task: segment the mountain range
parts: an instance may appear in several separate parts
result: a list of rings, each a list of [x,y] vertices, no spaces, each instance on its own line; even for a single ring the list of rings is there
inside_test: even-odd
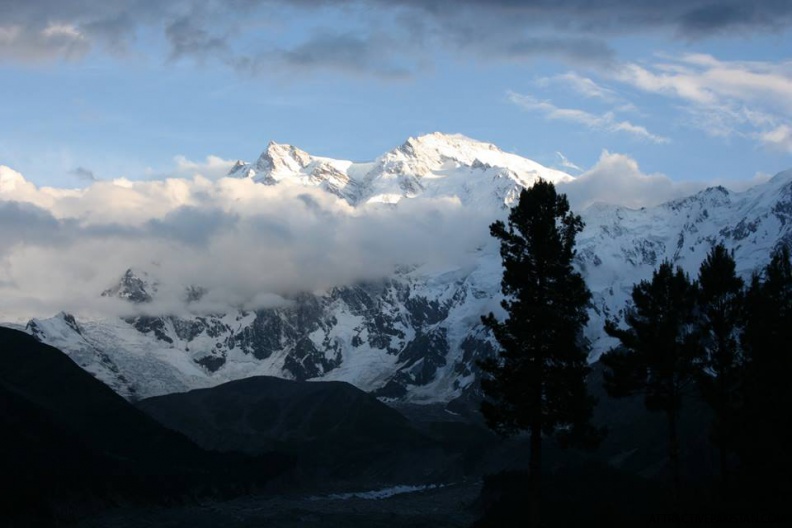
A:
[[[375,279],[352,281],[323,289],[289,294],[281,305],[256,308],[233,306],[207,313],[151,313],[163,283],[155,268],[118,270],[118,281],[95,294],[126,301],[131,313],[120,317],[96,317],[74,312],[30,320],[23,328],[37,339],[61,349],[79,365],[129,400],[214,386],[228,381],[262,375],[299,380],[345,381],[384,400],[417,403],[446,403],[465,398],[476,386],[476,360],[494,352],[493,341],[480,323],[480,317],[492,311],[499,315],[501,267],[497,244],[492,239],[469,250],[459,262],[445,262],[441,265],[409,261]],[[579,211],[586,225],[577,242],[577,264],[593,294],[586,334],[592,345],[592,362],[612,344],[602,331],[605,318],[619,318],[634,283],[648,277],[663,260],[670,260],[694,275],[708,250],[720,241],[733,251],[740,273],[746,277],[765,264],[775,247],[792,244],[792,171],[786,171],[741,193],[717,186],[660,205],[634,209],[599,202]],[[489,222],[504,218],[521,191],[541,178],[555,183],[561,192],[575,184],[575,177],[467,137],[435,134],[408,139],[403,145],[366,164],[313,156],[293,146],[271,143],[254,163],[237,162],[226,178],[249,179],[263,186],[288,186],[320,189],[345,202],[352,211],[379,208],[382,215],[395,214],[418,199],[453,202],[484,230]],[[197,283],[183,292],[185,306],[197,305],[209,289]]]

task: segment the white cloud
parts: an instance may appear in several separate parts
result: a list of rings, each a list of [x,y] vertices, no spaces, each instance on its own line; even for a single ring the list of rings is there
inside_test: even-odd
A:
[[[596,203],[602,203],[632,208],[651,207],[676,199],[685,197],[709,187],[720,185],[736,192],[741,192],[769,180],[771,175],[760,173],[755,174],[752,178],[740,181],[719,179],[690,181],[676,181],[661,173],[644,173],[635,159],[625,154],[613,153],[604,150],[596,164],[571,181],[558,184],[559,191],[566,193],[573,208],[577,210],[582,210]]]
[[[651,133],[645,127],[626,121],[621,121],[617,119],[614,113],[610,111],[599,115],[578,109],[564,108],[558,107],[548,101],[541,101],[530,95],[519,94],[514,92],[508,92],[509,100],[524,110],[538,112],[544,115],[546,119],[566,121],[581,124],[591,129],[609,132],[623,132],[640,139],[660,144],[670,142],[668,138]]]
[[[46,26],[41,28],[17,25],[3,25],[0,20],[0,59],[6,58],[21,59],[29,61],[39,61],[55,58],[74,59],[81,58],[91,49],[90,41],[76,26],[70,23],[50,23]]]
[[[722,137],[737,136],[751,138],[771,148],[790,151],[790,141],[786,133],[792,123],[792,100],[789,96],[792,91],[792,62],[722,61],[710,55],[700,54],[690,54],[677,57],[662,57],[649,65],[626,64],[612,72],[612,79],[624,83],[649,93],[661,95],[678,100],[686,105],[685,109],[689,116],[688,123],[714,136]]]
[[[47,27],[42,30],[42,35],[49,39],[54,39],[61,38],[67,40],[73,40],[75,41],[86,40],[84,35],[72,24],[56,23],[50,23]]]
[[[571,89],[576,93],[585,97],[599,99],[609,102],[615,102],[621,99],[614,90],[603,86],[591,79],[583,76],[573,71],[562,74],[548,77],[544,77],[537,80],[537,84],[542,87],[548,87],[552,85],[559,85],[567,87]]]
[[[152,310],[177,313],[185,310],[184,289],[196,284],[209,290],[204,300],[190,310],[211,310],[231,306],[269,306],[299,291],[319,291],[338,285],[390,276],[397,265],[423,264],[442,267],[464,264],[476,248],[488,240],[487,226],[492,219],[464,209],[458,200],[417,198],[394,207],[364,206],[356,208],[323,190],[285,183],[275,186],[257,184],[247,179],[221,178],[213,181],[203,177],[136,182],[125,180],[95,182],[83,190],[67,191],[36,187],[8,168],[0,168],[0,219],[4,228],[0,233],[0,296],[3,300],[2,317],[48,315],[64,309],[84,313],[127,313],[134,307],[101,297],[99,293],[115,284],[128,267],[146,270],[168,288],[160,291]]]
[[[571,182],[559,184],[559,190],[567,194],[572,205],[576,209],[581,210],[595,203],[606,203],[634,208],[647,207],[685,196],[702,189],[707,185],[703,182],[676,182],[662,174],[646,174],[641,171],[637,161],[627,155],[603,151],[596,165],[579,176]]]
[[[577,172],[582,172],[583,169],[568,159],[564,154],[560,152],[555,152],[559,159],[558,165],[563,169],[570,170]]]
[[[230,160],[226,160],[217,156],[210,155],[202,162],[197,162],[190,160],[183,156],[176,156],[174,159],[176,166],[175,170],[168,176],[173,177],[185,177],[190,178],[196,176],[201,176],[209,179],[214,180],[227,176],[236,161]]]
[[[788,153],[792,153],[792,128],[787,124],[782,124],[773,129],[764,132],[760,134],[760,139],[766,144]]]

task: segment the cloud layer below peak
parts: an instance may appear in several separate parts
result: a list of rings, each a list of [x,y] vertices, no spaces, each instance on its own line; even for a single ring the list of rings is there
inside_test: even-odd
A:
[[[275,186],[260,185],[248,179],[192,177],[133,182],[125,180],[91,182],[83,189],[38,188],[9,168],[0,166],[0,297],[4,298],[0,318],[16,320],[57,313],[62,310],[109,315],[148,310],[159,313],[222,312],[230,306],[248,308],[274,305],[299,292],[323,291],[335,286],[387,278],[400,266],[422,266],[436,270],[466,269],[475,265],[482,247],[496,254],[487,226],[506,212],[497,200],[486,206],[464,207],[456,196],[404,199],[398,205],[372,204],[355,207],[320,189],[284,182]],[[705,184],[675,183],[662,174],[643,174],[635,160],[624,155],[604,152],[596,165],[568,183],[559,184],[559,191],[567,194],[576,212],[598,201],[633,207],[650,206],[697,191]],[[163,286],[153,304],[140,307],[98,295],[115,284],[127,268],[146,270]],[[216,169],[229,163],[212,157],[202,164],[179,159],[177,171]],[[209,293],[197,303],[186,305],[185,290],[198,285]]]
[[[0,294],[4,298],[3,317],[22,317],[65,310],[101,313],[128,313],[133,307],[98,295],[117,282],[127,268],[146,270],[168,289],[160,291],[154,305],[135,308],[167,313],[185,311],[184,294],[186,288],[198,285],[209,292],[200,303],[189,306],[190,311],[216,311],[230,306],[254,308],[262,302],[304,291],[317,291],[362,280],[376,280],[392,275],[396,266],[420,264],[439,268],[464,266],[476,248],[487,240],[487,219],[464,210],[457,199],[408,200],[397,208],[380,205],[354,208],[327,192],[297,185],[264,186],[245,179],[222,178],[214,182],[202,177],[145,182],[96,182],[81,190],[38,189],[8,167],[0,167],[0,221]]]

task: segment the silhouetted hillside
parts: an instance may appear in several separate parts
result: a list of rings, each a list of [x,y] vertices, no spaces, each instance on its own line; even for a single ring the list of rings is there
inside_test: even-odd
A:
[[[210,389],[201,389],[151,398],[138,402],[138,407],[161,422],[187,435],[204,448],[225,451],[240,451],[254,454],[276,449],[314,448],[321,449],[331,446],[348,449],[365,448],[373,445],[390,446],[424,441],[421,435],[413,429],[405,417],[372,396],[345,382],[303,382],[260,376],[230,382]]]
[[[6,448],[0,451],[1,518],[13,525],[24,526],[77,517],[87,511],[130,500],[167,502],[184,496],[210,492],[233,493],[237,489],[262,483],[288,466],[284,458],[227,456],[206,453],[184,436],[161,426],[80,368],[61,352],[19,331],[0,327],[0,427]]]
[[[204,448],[225,451],[239,451],[252,454],[275,450],[296,456],[306,482],[366,485],[382,483],[427,482],[460,477],[470,472],[489,453],[483,446],[494,441],[492,436],[472,426],[448,424],[415,424],[394,409],[348,383],[291,381],[277,378],[261,376],[229,382],[213,388],[155,397],[140,401],[137,406],[164,424],[187,435]]]

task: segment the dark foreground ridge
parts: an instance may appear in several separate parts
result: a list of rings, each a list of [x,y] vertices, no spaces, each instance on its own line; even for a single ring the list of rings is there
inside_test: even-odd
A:
[[[370,395],[345,382],[307,382],[260,376],[229,382],[217,387],[155,397],[138,402],[138,407],[166,426],[183,433],[205,449],[227,452],[240,452],[254,455],[274,451],[295,456],[304,483],[364,481],[371,486],[420,480],[430,471],[440,472],[442,463],[450,464],[441,445],[420,432],[401,414]],[[423,472],[415,470],[420,466],[424,468]]]
[[[0,327],[0,426],[5,447],[0,452],[0,515],[4,526],[33,526],[54,524],[75,519],[94,511],[119,504],[163,504],[183,501],[190,497],[232,495],[247,489],[263,487],[273,478],[293,465],[287,457],[267,455],[252,457],[236,454],[207,453],[181,434],[164,428],[73,363],[66,355],[22,332]]]
[[[0,426],[6,448],[0,451],[0,526],[162,527],[167,526],[369,527],[404,526],[448,527],[475,526],[526,526],[525,473],[498,471],[527,468],[527,438],[502,441],[477,424],[435,406],[390,407],[346,383],[297,382],[261,376],[206,389],[143,400],[137,409],[74,364],[67,356],[21,332],[0,328]],[[663,416],[644,412],[639,398],[612,400],[602,392],[600,366],[595,364],[588,383],[599,400],[594,420],[611,432],[597,452],[562,451],[549,442],[545,455],[545,526],[603,525],[698,526],[725,523],[736,526],[779,526],[779,511],[760,501],[723,504],[712,486],[716,461],[701,424],[710,420],[706,406],[688,407],[681,417],[682,457],[686,467],[684,497],[679,514],[672,507],[667,488],[668,467],[663,450]],[[376,499],[370,494],[349,494],[401,486],[411,492]]]
[[[368,394],[345,382],[303,382],[265,376],[256,376],[226,383],[210,389],[200,389],[150,398],[137,402],[137,407],[164,424],[185,434],[206,449],[243,452],[257,454],[275,449],[293,449],[296,445],[318,449],[332,445],[352,449],[378,443],[385,445],[421,443],[425,440],[403,415]]]
[[[462,526],[474,516],[460,505],[471,503],[478,487],[477,477],[510,457],[497,447],[498,439],[479,425],[452,420],[408,418],[349,384],[337,382],[309,383],[262,377],[241,380],[210,389],[150,399],[139,404],[144,413],[77,366],[65,354],[20,331],[0,328],[0,423],[7,448],[0,452],[0,525],[24,527],[87,523],[91,526],[123,526],[126,520],[150,518],[153,525],[203,517],[225,524],[241,515],[290,526],[305,513],[320,526],[360,521],[360,526],[389,526],[402,521],[416,526],[434,519],[434,526]],[[374,490],[409,484],[419,490],[428,483],[444,485],[377,501],[356,497],[339,497],[337,493]],[[394,513],[411,500],[424,505],[401,516]],[[443,497],[435,509],[432,497]],[[438,523],[439,518],[449,518],[449,524]],[[213,505],[210,513],[203,505]]]

